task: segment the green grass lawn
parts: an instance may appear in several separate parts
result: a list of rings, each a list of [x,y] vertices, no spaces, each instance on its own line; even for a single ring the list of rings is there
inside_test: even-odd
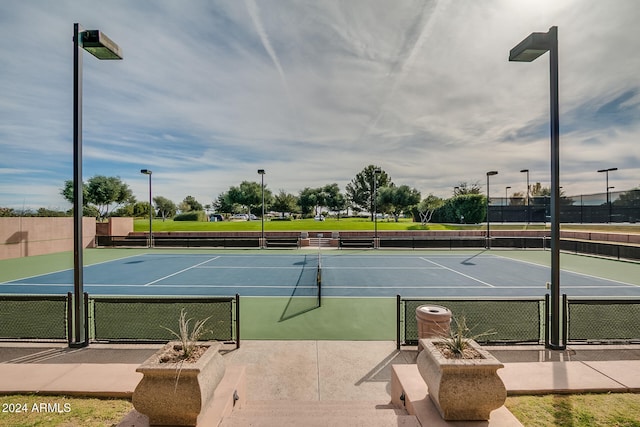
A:
[[[391,220],[380,220],[375,224],[367,218],[345,218],[341,219],[329,218],[324,221],[315,221],[311,219],[304,219],[288,221],[264,221],[265,231],[373,231],[376,226],[379,231],[394,230],[482,230],[487,226],[480,224],[466,225],[444,224],[432,224],[422,225],[409,219],[402,219],[398,222]],[[166,231],[261,231],[262,221],[233,221],[211,222],[196,222],[165,220],[155,219],[153,223],[153,231],[161,232]],[[520,224],[492,224],[493,229],[541,230],[546,228],[543,224],[524,225]],[[134,231],[148,231],[149,227],[148,219],[135,219],[134,224]]]
[[[329,218],[324,221],[315,221],[311,219],[304,219],[288,221],[265,221],[264,226],[266,231],[373,231],[376,225],[379,231],[446,230],[486,230],[486,224],[432,224],[422,225],[409,219],[402,219],[398,222],[391,220],[378,220],[377,225],[367,218]],[[153,231],[161,232],[178,231],[261,231],[262,221],[233,221],[211,222],[179,221],[155,219],[153,223]],[[581,230],[631,233],[635,234],[640,233],[640,225],[590,224],[562,224],[561,229],[566,230]],[[549,226],[541,223],[532,224],[510,223],[492,223],[491,228],[495,230],[549,230]],[[134,231],[141,232],[148,231],[149,227],[148,219],[135,219],[134,224]]]

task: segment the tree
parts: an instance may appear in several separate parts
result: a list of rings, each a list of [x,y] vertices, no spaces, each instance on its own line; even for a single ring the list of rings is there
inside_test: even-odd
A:
[[[204,210],[202,204],[197,201],[193,196],[187,195],[184,200],[180,203],[179,208],[182,212],[200,211]]]
[[[468,183],[464,181],[458,184],[454,189],[454,197],[456,196],[470,194],[481,194],[481,187],[478,181],[472,183]]]
[[[551,188],[541,186],[541,183],[537,182],[536,184],[531,186],[531,198],[534,199],[533,203],[536,203],[535,198],[540,198],[549,202],[550,204],[551,192]],[[559,193],[560,199],[559,201],[561,205],[566,206],[573,205],[574,201],[572,198],[566,197],[565,193],[561,187]]]
[[[510,206],[524,206],[526,201],[526,199],[524,195],[524,192],[514,192],[510,197],[508,202]]]
[[[465,224],[479,223],[485,220],[486,214],[486,197],[481,194],[464,194],[446,200],[444,204],[433,213],[434,221],[445,223],[467,223]]]
[[[162,217],[164,222],[166,218],[170,218],[176,214],[177,208],[175,204],[170,200],[162,196],[157,196],[152,199],[156,205],[157,215]]]
[[[346,199],[342,193],[340,193],[339,187],[337,183],[333,183],[324,186],[322,190],[324,197],[324,204],[329,210],[334,211],[338,213],[338,220],[340,217],[340,211],[346,209]]]
[[[224,192],[219,194],[217,198],[213,203],[213,207],[216,212],[227,213],[238,213],[235,206],[230,200],[228,192]]]
[[[110,207],[115,204],[114,208],[124,203],[134,203],[135,199],[129,186],[123,182],[119,177],[108,177],[100,175],[96,175],[88,180],[86,184],[83,183],[83,206],[94,208],[97,213],[97,218],[101,219],[108,216]],[[67,180],[61,192],[64,198],[72,204],[74,200],[73,189],[73,181]],[[88,212],[84,208],[82,212]]]
[[[391,184],[391,179],[384,170],[374,165],[369,165],[356,175],[352,181],[345,188],[348,199],[352,207],[357,210],[368,210],[371,214],[371,219],[373,222],[373,203],[374,179],[376,179],[375,188],[379,189],[387,186]],[[381,173],[377,174],[373,171],[380,169]]]
[[[421,225],[426,225],[431,219],[435,211],[444,205],[445,201],[442,199],[429,193],[429,196],[421,201],[417,208],[420,218]]]
[[[273,210],[281,213],[281,217],[285,217],[285,213],[291,213],[297,211],[297,199],[295,195],[288,193],[281,189],[278,194],[274,196],[274,201],[271,207]]]
[[[307,187],[300,191],[298,198],[298,205],[300,206],[301,212],[303,216],[307,216],[311,214],[314,209],[316,209],[318,197],[317,196],[317,190]]]
[[[234,205],[238,205],[242,207],[244,212],[250,213],[255,212],[257,213],[261,211],[262,203],[262,187],[261,183],[244,181],[237,187],[231,186],[221,202],[227,207],[234,207]],[[271,204],[272,195],[265,185],[264,192],[265,208]],[[216,205],[220,205],[220,196]]]
[[[0,217],[12,217],[17,216],[17,214],[13,208],[0,207]]]
[[[65,217],[69,215],[67,213],[62,211],[49,209],[41,207],[37,210],[36,215],[36,216],[41,217]]]
[[[410,211],[411,207],[417,205],[420,201],[420,191],[413,189],[406,185],[402,185],[398,187],[391,185],[378,189],[377,202],[382,211],[390,213],[394,216],[395,222],[397,222],[401,213]]]
[[[537,184],[531,185],[531,191],[530,189],[531,197],[551,196],[551,191],[550,187],[542,187],[540,182],[535,183]]]

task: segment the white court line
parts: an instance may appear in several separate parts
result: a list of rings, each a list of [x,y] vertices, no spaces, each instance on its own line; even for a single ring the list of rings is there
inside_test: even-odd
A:
[[[342,267],[333,267],[323,266],[322,270],[437,270],[441,267],[431,267],[427,266],[419,267],[380,267],[374,266]],[[200,266],[195,268],[204,269],[276,269],[281,270],[288,269],[301,270],[301,269],[318,267],[316,265],[312,265],[308,266],[293,266],[295,267],[285,266],[281,267],[275,266]]]
[[[358,271],[363,270],[399,270],[403,271],[410,270],[441,270],[442,268],[438,266],[434,267],[429,266],[417,267],[395,267],[373,266],[346,267],[334,267],[322,266],[322,270],[354,270]]]
[[[147,283],[142,286],[148,286],[168,278],[171,277],[175,276],[189,270],[197,267],[201,265],[217,259],[221,257],[218,256],[213,258],[212,258],[195,265],[192,266],[179,271],[166,276],[160,278],[151,282]]]
[[[360,286],[356,285],[351,285],[349,286],[323,286],[323,289],[367,289],[371,290],[382,289],[452,289],[452,285],[419,286],[421,285],[414,286],[412,285],[383,286],[372,286],[364,285]],[[486,289],[486,287],[482,286],[456,286],[455,289]]]
[[[640,287],[640,285],[635,284],[612,279],[605,278],[600,276],[596,276],[589,274],[560,268],[560,271],[563,272],[573,274],[590,278],[595,279],[618,283],[622,285],[626,285],[628,287]],[[529,261],[495,255],[495,257],[508,260],[515,261],[531,265],[542,267],[550,270],[549,266]],[[618,286],[598,285],[602,288],[616,287]]]
[[[217,285],[210,285],[204,284],[196,285],[191,284],[187,285],[157,285],[153,288],[182,288],[180,287],[196,288],[257,288],[274,289],[272,288],[285,289],[317,289],[317,286],[298,286],[292,285],[288,286],[278,285]],[[139,284],[134,286],[140,286]]]
[[[307,268],[307,269],[317,267],[315,264],[310,266],[293,266],[295,267],[287,266],[278,267],[280,266],[195,266],[192,268],[205,269],[242,269],[246,270],[253,269],[276,269],[280,270],[289,269],[299,270]]]
[[[423,257],[419,258],[423,260],[429,262],[442,268],[450,271],[465,277],[483,284],[492,288],[495,288],[496,286],[490,284],[463,273],[450,268],[442,265]]]

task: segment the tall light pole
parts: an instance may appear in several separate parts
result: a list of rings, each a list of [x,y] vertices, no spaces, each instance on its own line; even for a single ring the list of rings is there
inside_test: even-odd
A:
[[[73,200],[74,222],[74,291],[73,314],[73,337],[69,337],[69,347],[83,347],[88,345],[88,338],[86,334],[83,281],[83,197],[82,156],[82,49],[86,50],[98,59],[122,59],[122,52],[119,46],[98,30],[84,30],[79,23],[74,23],[73,38],[73,153]]]
[[[264,195],[264,177],[265,173],[266,173],[264,169],[258,169],[257,173],[261,176],[261,183],[262,201],[262,205],[261,212],[262,210],[261,219],[261,235],[260,248],[264,248],[265,244],[264,227],[265,202]]]
[[[554,26],[545,33],[532,33],[511,50],[509,56],[509,61],[524,62],[531,62],[548,51],[550,55],[550,117],[551,151],[551,287],[550,298],[551,303],[550,317],[551,331],[550,349],[563,349],[565,345],[560,343],[560,259],[559,255],[560,225],[559,152],[559,102],[558,79],[558,28]]]
[[[609,189],[614,187],[609,187],[609,181],[608,177],[610,171],[614,171],[618,170],[617,166],[616,168],[601,169],[596,172],[601,173],[605,172],[606,176],[606,200],[608,208],[608,221],[610,224],[611,220],[611,205]]]
[[[381,169],[377,167],[374,171],[373,179],[374,189],[374,248],[378,248],[378,245],[377,218],[377,185],[378,177],[381,173]]]
[[[526,213],[527,221],[527,225],[530,221],[530,213],[529,202],[530,192],[529,173],[529,169],[523,169],[519,171],[522,173],[526,173],[526,197],[527,215]]]
[[[486,249],[491,249],[490,238],[490,227],[489,210],[490,188],[490,184],[489,177],[499,173],[496,171],[489,171],[486,173],[487,185],[486,210],[486,220],[487,224],[486,241],[486,246],[485,244]]]
[[[152,203],[152,171],[147,169],[140,169],[142,174],[148,175],[149,183],[149,240],[148,247],[152,249],[153,243],[152,236],[152,214],[153,210]]]

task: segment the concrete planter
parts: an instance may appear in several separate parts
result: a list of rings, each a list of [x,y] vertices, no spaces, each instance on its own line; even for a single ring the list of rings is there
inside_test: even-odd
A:
[[[478,359],[447,359],[434,344],[442,339],[420,339],[424,350],[418,354],[417,363],[418,371],[428,386],[428,393],[444,420],[489,420],[491,411],[503,406],[507,395],[505,386],[496,371],[505,366],[479,346],[476,342],[471,340],[470,345],[484,358]]]
[[[225,370],[224,361],[219,352],[220,343],[214,342],[204,342],[200,345],[209,347],[205,353],[194,363],[160,363],[160,358],[164,351],[180,342],[169,342],[164,348],[156,353],[140,365],[136,371],[143,374],[143,378],[134,391],[132,402],[137,411],[148,416],[150,425],[160,425],[193,426],[197,424],[199,415],[205,410],[213,397],[215,389],[224,376]]]

